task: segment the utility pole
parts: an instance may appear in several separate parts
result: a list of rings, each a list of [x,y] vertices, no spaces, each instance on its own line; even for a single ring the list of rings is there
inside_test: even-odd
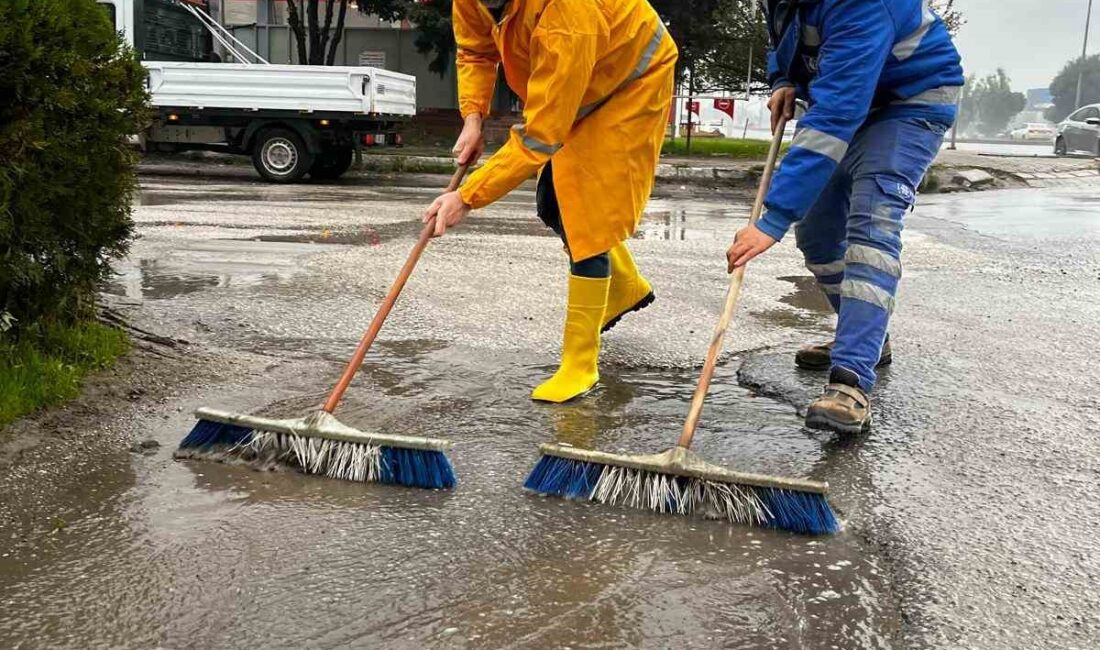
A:
[[[745,97],[745,107],[746,111],[745,118],[745,123],[742,136],[742,139],[747,138],[748,120],[747,108],[751,97],[751,90],[753,66],[753,41],[750,36],[749,42],[748,61],[748,71],[746,76]],[[759,7],[753,4],[753,13],[750,28],[755,27],[755,24]]]
[[[1076,90],[1076,97],[1074,105],[1075,110],[1081,106],[1082,96],[1082,91],[1085,62],[1087,51],[1088,40],[1093,0],[1089,0],[1085,26],[1084,39],[1081,57],[1079,64],[1079,72]]]
[[[959,121],[961,120],[961,114],[966,87],[964,86],[957,101],[956,108],[956,118],[951,129],[950,142],[948,149],[953,151],[957,149],[957,134]]]

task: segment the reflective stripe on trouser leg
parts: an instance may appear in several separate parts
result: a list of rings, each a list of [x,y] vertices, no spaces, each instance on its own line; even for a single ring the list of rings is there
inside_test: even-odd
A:
[[[806,262],[806,267],[814,275],[818,285],[825,295],[835,313],[839,312],[841,289],[844,276],[845,261],[844,259],[821,263]]]
[[[806,217],[795,225],[795,235],[797,244],[804,256],[807,269],[811,271],[832,307],[834,313],[839,311],[840,297],[840,285],[843,280],[847,216],[849,200],[848,196],[849,180],[843,169],[838,169]]]

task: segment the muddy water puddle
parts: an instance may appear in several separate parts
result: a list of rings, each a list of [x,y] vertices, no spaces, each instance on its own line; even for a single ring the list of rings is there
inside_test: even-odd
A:
[[[230,304],[255,294],[303,291],[311,258],[412,239],[419,227],[414,217],[392,223],[286,223],[246,236],[216,219],[181,227],[147,226],[113,291],[150,302],[168,318],[195,318],[214,307],[225,312],[210,337],[267,359],[241,385],[217,386],[173,400],[130,425],[140,435],[162,443],[149,457],[108,449],[90,449],[65,505],[26,509],[29,533],[0,545],[0,647],[63,647],[560,648],[564,647],[723,648],[823,647],[892,648],[901,627],[888,567],[853,529],[831,538],[808,538],[715,522],[556,500],[524,493],[522,483],[546,440],[631,454],[662,451],[675,442],[698,372],[686,367],[602,364],[600,387],[572,405],[531,403],[528,392],[554,370],[554,354],[464,347],[451,339],[382,337],[338,413],[344,422],[362,429],[450,439],[459,486],[451,492],[436,492],[333,481],[286,472],[257,472],[242,466],[171,460],[171,451],[191,426],[190,411],[201,405],[278,416],[304,414],[321,402],[354,342],[352,328],[278,329],[227,321]],[[739,387],[736,373],[743,359],[731,358],[718,369],[695,446],[707,460],[739,470],[825,480],[862,470],[850,463],[853,450],[803,428],[794,406]],[[652,202],[638,238],[692,243],[729,236],[748,212],[744,205],[669,200]],[[522,236],[553,237],[530,211],[530,195],[522,193],[512,204],[465,227],[501,237],[507,255]],[[806,280],[786,277],[791,292],[769,320],[815,330],[825,318]],[[863,483],[846,475],[832,497],[842,516],[860,500],[847,486]],[[608,351],[644,343],[625,328],[608,336]],[[54,532],[48,522],[60,511],[67,525]],[[282,188],[267,195],[272,202],[286,198]]]
[[[72,497],[65,530],[28,540],[5,552],[2,588],[12,645],[64,647],[396,647],[542,648],[571,647],[886,647],[897,626],[883,569],[850,532],[831,538],[808,538],[708,521],[570,502],[527,494],[520,487],[542,441],[553,440],[608,450],[659,451],[674,441],[690,395],[695,371],[605,367],[602,385],[586,399],[566,406],[537,405],[526,398],[529,388],[551,371],[543,359],[514,355],[483,356],[433,340],[383,344],[368,362],[339,413],[344,422],[359,428],[450,439],[459,485],[453,492],[434,492],[327,480],[286,472],[257,472],[243,466],[172,461],[169,453],[191,424],[186,412],[200,404],[279,415],[303,414],[321,400],[338,364],[283,362],[259,385],[223,389],[180,401],[182,412],[136,424],[164,445],[154,457],[133,457],[133,471],[118,474],[118,453],[89,458],[81,482],[96,492]],[[722,368],[700,430],[698,449],[707,458],[739,469],[818,478],[829,461],[827,441],[803,431],[792,408],[737,387],[729,367]]]

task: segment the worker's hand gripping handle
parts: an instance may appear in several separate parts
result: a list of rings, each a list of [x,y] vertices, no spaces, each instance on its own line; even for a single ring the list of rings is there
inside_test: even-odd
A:
[[[731,281],[726,295],[724,307],[717,327],[714,333],[700,377],[677,446],[684,448],[690,447],[699,421],[705,398],[709,388],[722,347],[724,337],[737,307],[746,267],[742,265],[731,274]],[[787,120],[785,116],[781,116],[775,129],[764,171],[761,178],[749,220],[750,225],[756,223],[763,211],[765,198],[770,185],[786,125]]]
[[[434,217],[425,224],[416,243],[382,303],[336,385],[324,405],[323,410],[329,413],[334,411],[361,365],[366,354],[375,340],[380,330],[433,234],[435,226]],[[457,189],[468,170],[469,165],[459,165],[445,191],[450,192]]]

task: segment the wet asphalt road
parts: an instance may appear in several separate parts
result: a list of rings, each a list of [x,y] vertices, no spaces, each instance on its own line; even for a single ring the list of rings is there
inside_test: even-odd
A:
[[[232,178],[146,178],[136,217],[141,235],[111,292],[134,303],[159,330],[254,359],[238,381],[196,387],[128,426],[163,443],[150,457],[105,449],[15,504],[25,522],[48,519],[63,507],[68,526],[45,542],[23,529],[0,543],[0,645],[15,647],[350,647],[1093,648],[1100,637],[1100,487],[1100,373],[1093,358],[1100,329],[1100,191],[1014,191],[924,198],[906,230],[905,278],[892,332],[896,359],[876,390],[876,426],[869,435],[847,440],[802,429],[798,413],[820,387],[821,376],[795,370],[789,359],[799,343],[827,338],[831,323],[789,240],[749,268],[745,297],[701,425],[697,448],[706,458],[740,469],[827,480],[847,526],[837,537],[812,539],[709,522],[542,499],[519,489],[539,442],[552,439],[611,450],[660,451],[673,442],[722,301],[726,240],[747,216],[747,205],[705,192],[653,200],[633,249],[659,296],[653,307],[629,318],[605,338],[600,390],[566,407],[532,404],[526,393],[555,367],[566,271],[560,244],[532,217],[530,191],[522,191],[430,247],[343,407],[341,418],[353,426],[452,439],[459,489],[447,494],[341,482],[169,458],[198,404],[283,415],[304,412],[320,401],[412,243],[418,225],[409,219],[434,193],[425,183],[400,188],[388,183],[279,187]]]

